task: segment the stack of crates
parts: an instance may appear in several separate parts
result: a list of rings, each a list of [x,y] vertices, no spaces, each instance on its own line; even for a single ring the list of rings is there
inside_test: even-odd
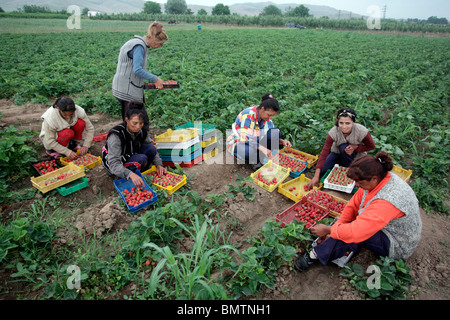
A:
[[[193,130],[198,132],[202,150],[202,160],[206,160],[218,154],[218,145],[216,132],[214,124],[202,124],[202,122],[188,122],[184,125],[174,127],[178,130],[182,129],[187,130]]]
[[[182,167],[190,167],[201,162],[202,160],[202,152],[200,138],[197,130],[192,130],[178,129],[176,130],[168,129],[165,133],[155,136],[155,142],[160,156],[163,162],[163,166],[171,167],[175,167],[175,163],[179,164]]]

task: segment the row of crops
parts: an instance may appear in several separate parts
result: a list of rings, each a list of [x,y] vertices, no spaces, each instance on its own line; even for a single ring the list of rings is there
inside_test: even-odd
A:
[[[147,92],[147,103],[150,117],[157,120],[154,125],[167,128],[182,124],[187,120],[214,123],[224,134],[240,110],[250,105],[257,104],[263,94],[270,93],[281,102],[282,111],[274,120],[285,136],[293,142],[294,148],[313,154],[319,154],[327,132],[333,124],[334,112],[342,106],[353,106],[358,112],[357,121],[370,128],[377,147],[375,151],[386,150],[393,156],[398,165],[413,170],[412,186],[416,192],[423,207],[431,211],[448,212],[445,201],[448,188],[449,146],[448,112],[449,74],[449,38],[380,35],[320,30],[258,29],[236,28],[198,31],[194,30],[170,30],[169,35],[170,41],[160,49],[153,51],[149,59],[150,70],[165,80],[177,80],[183,85],[180,90]],[[67,94],[73,96],[77,103],[91,112],[102,112],[119,116],[119,107],[110,89],[120,46],[135,33],[103,32],[92,33],[74,32],[15,36],[7,34],[1,35],[0,59],[3,63],[0,78],[0,98],[12,99],[16,104],[33,103],[49,103],[48,99]]]

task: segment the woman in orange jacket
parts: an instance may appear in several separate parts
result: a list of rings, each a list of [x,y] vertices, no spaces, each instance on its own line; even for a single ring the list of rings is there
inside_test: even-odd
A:
[[[357,253],[363,246],[381,256],[387,256],[393,259],[406,259],[413,253],[419,243],[422,225],[417,197],[411,187],[397,175],[389,173],[393,166],[392,160],[386,152],[381,151],[375,157],[368,155],[355,160],[350,166],[347,175],[356,182],[356,185],[359,189],[351,199],[342,212],[340,218],[331,226],[319,224],[311,228],[311,232],[325,240],[318,245],[310,252],[299,258],[295,261],[295,267],[299,270],[306,270],[316,261],[326,264],[330,261],[341,258],[349,252]]]

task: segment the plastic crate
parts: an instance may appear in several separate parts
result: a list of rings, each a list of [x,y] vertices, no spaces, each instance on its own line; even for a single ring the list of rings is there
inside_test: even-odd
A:
[[[169,186],[165,187],[154,182],[153,181],[153,185],[155,185],[158,190],[165,190],[168,195],[172,194],[186,184],[187,179],[186,174],[182,176],[168,171],[168,175],[172,175],[180,177],[182,177],[182,180],[173,186]],[[144,175],[151,175],[152,172],[156,172],[157,170],[156,166],[152,166],[151,168],[141,174]]]
[[[346,200],[342,199],[338,197],[319,190],[312,190],[305,194],[304,196],[307,200],[325,208],[325,209],[329,210],[329,215],[333,217],[339,217],[341,213],[342,210],[340,211],[330,209],[334,202],[340,203],[339,204],[344,207],[349,202]],[[325,197],[326,198],[320,201],[315,198],[315,195],[321,195]]]
[[[394,165],[392,170],[390,171],[393,173],[397,175],[401,178],[406,182],[409,183],[410,177],[411,179],[412,171],[413,170],[409,170],[401,168],[395,165]]]
[[[197,136],[198,138],[198,130],[186,130],[188,129],[180,130],[176,130],[168,129],[166,132],[160,135],[155,136],[155,141],[157,144],[162,142],[169,143],[176,143],[187,142]],[[160,147],[159,145],[158,148]]]
[[[86,175],[84,169],[70,162],[68,165],[54,171],[38,177],[31,177],[31,181],[33,186],[43,193],[47,193],[47,192],[62,186],[80,178]],[[68,173],[72,173],[72,175],[63,179],[58,180],[54,180],[55,179],[62,174],[66,174]],[[48,184],[47,183],[53,180],[56,182]]]
[[[100,134],[94,135],[93,140],[95,142],[106,140],[108,133],[107,131],[106,133],[102,133]]]
[[[174,80],[166,80],[168,81],[163,81],[163,88],[165,89],[180,88],[180,83]],[[156,84],[154,83],[145,83],[143,88],[146,90],[156,89]]]
[[[285,168],[276,164],[269,160],[266,164],[256,171],[250,175],[254,183],[259,186],[268,191],[271,192],[277,188],[280,183],[281,183],[289,176],[290,170],[289,168]],[[272,184],[267,184],[263,182],[258,179],[259,176],[261,176],[268,181],[272,181],[276,177],[276,182]]]
[[[328,169],[325,174],[324,174],[320,180],[320,181],[322,184],[323,186],[324,181],[330,173],[331,171],[331,169]],[[354,187],[351,193],[353,194],[357,193],[355,192],[358,191],[359,188]]]
[[[202,154],[202,160],[204,161],[209,159],[210,158],[214,157],[216,154],[217,149],[214,149],[209,152],[205,153]]]
[[[319,155],[312,155],[292,148],[286,149],[288,148],[284,148],[279,151],[279,153],[285,154],[295,159],[297,159],[303,161],[307,161],[308,165],[307,166],[308,170],[310,168],[317,163]]]
[[[181,156],[165,155],[160,155],[160,158],[163,160],[161,161],[180,162],[188,162],[192,161],[196,158],[200,156],[201,158],[202,154],[202,150],[200,148],[193,153]]]
[[[201,143],[202,148],[205,148],[217,142],[217,137],[214,137],[208,140],[207,141],[203,140]]]
[[[215,128],[215,124],[203,124],[202,122],[194,123],[193,123],[189,121],[184,125],[179,126],[175,126],[175,130],[182,129],[198,129],[202,141],[206,141],[209,140],[215,136],[216,136]]]
[[[297,202],[293,205],[281,213],[276,215],[276,222],[282,222],[281,227],[290,223],[294,220],[301,222],[300,217],[296,216],[297,212],[295,209],[303,205],[306,205],[313,208],[317,210],[319,214],[319,218],[312,224],[307,227],[308,229],[315,225],[319,221],[327,217],[329,212],[322,207],[310,202],[305,198],[303,198]]]
[[[183,142],[155,142],[158,149],[170,149],[174,150],[174,149],[178,150],[187,149],[191,147],[196,144],[200,144],[200,140],[199,136],[195,136],[195,137],[187,141]]]
[[[307,168],[307,161],[302,161],[289,156],[285,154],[277,153],[279,154],[274,154],[271,158],[273,162],[278,164],[284,167],[289,168],[291,169],[290,174],[291,177],[296,178],[300,176]],[[304,164],[304,166],[301,170],[293,171],[292,168],[287,165],[281,164],[280,163],[285,159],[287,159],[292,161],[295,163],[299,163]]]
[[[149,186],[138,169],[134,172],[141,177],[142,179],[143,177],[144,185],[144,189],[147,190],[151,191],[153,193],[153,197],[150,199],[136,206],[129,206],[126,202],[124,195],[121,193],[126,189],[132,190],[130,189],[133,187],[135,187],[134,183],[130,180],[124,179],[120,179],[114,180],[114,185],[116,189],[119,193],[127,208],[130,212],[134,213],[156,202],[158,199],[156,192]]]
[[[57,169],[62,168],[63,166],[60,162],[59,160],[52,159],[50,160],[43,160],[35,162],[32,162],[30,166],[31,166],[31,170],[33,171],[33,175],[36,174],[37,176],[41,176],[42,175],[38,168],[35,167],[35,165],[48,161],[54,161],[55,165]]]
[[[85,155],[87,156],[95,158],[94,157],[98,160],[91,162],[88,166],[87,164],[86,168],[91,169],[96,166],[102,163],[102,161],[101,156],[95,156],[88,153]],[[78,165],[74,162],[78,160],[72,160],[68,157],[61,157],[60,160],[61,164],[64,165],[68,165],[69,163],[73,163],[80,167],[84,168],[84,165],[80,164]],[[78,149],[77,152],[78,156],[80,153],[80,152]],[[84,156],[79,156],[82,157]]]
[[[355,186],[355,181],[352,180],[353,182],[347,185],[340,185],[328,182],[330,177],[333,173],[333,171],[337,170],[340,166],[337,164],[336,163],[334,167],[331,171],[329,175],[325,178],[324,183],[324,188],[335,190],[347,193],[352,193]]]
[[[299,201],[304,195],[308,193],[304,188],[311,180],[302,174],[300,176],[287,182],[281,184],[278,188],[278,192],[283,195],[287,197],[295,202]],[[318,187],[313,187],[313,190],[322,188],[323,184],[321,182]]]
[[[63,186],[56,189],[62,196],[66,196],[71,194],[77,191],[89,186],[88,180],[85,176],[81,178],[71,182],[68,184]]]
[[[202,155],[199,156],[193,160],[188,162],[177,162],[167,161],[163,161],[163,166],[166,167],[175,167],[175,163],[179,164],[182,167],[191,167],[197,164],[202,162]]]
[[[200,149],[201,147],[200,143],[197,143],[193,145],[184,149],[158,149],[158,153],[161,155],[168,156],[185,156],[193,153]]]

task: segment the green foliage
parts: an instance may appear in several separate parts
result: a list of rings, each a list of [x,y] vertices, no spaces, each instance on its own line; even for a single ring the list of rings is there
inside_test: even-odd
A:
[[[187,9],[187,5],[185,0],[167,0],[166,4],[165,5],[165,9],[166,13],[171,14],[179,15],[185,13]]]
[[[412,278],[409,273],[410,269],[401,259],[397,260],[394,260],[387,257],[381,257],[371,269],[368,268],[367,273],[371,273],[373,275],[367,276],[362,266],[358,264],[348,263],[341,272],[341,275],[350,279],[350,282],[355,289],[365,298],[381,300],[390,300],[405,299],[405,293],[407,293],[412,282]]]
[[[212,15],[229,15],[231,14],[230,10],[228,6],[221,3],[219,3],[215,5],[212,10]]]
[[[160,14],[162,13],[161,9],[161,5],[159,3],[152,1],[146,1],[144,4],[143,12],[147,14]]]

